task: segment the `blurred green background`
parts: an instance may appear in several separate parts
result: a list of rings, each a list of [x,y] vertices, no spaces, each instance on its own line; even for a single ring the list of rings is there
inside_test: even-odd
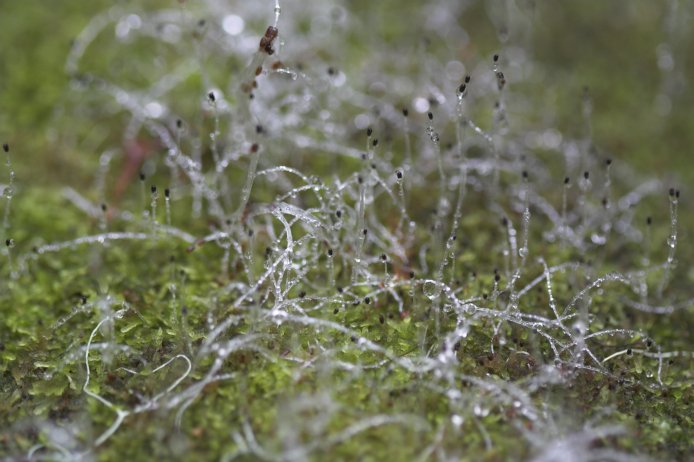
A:
[[[543,93],[534,96],[539,100],[551,97],[559,101],[558,128],[569,133],[574,131],[580,109],[580,93],[583,86],[589,86],[594,99],[593,126],[596,146],[642,171],[666,178],[676,172],[684,185],[694,180],[690,158],[694,135],[691,111],[694,101],[694,94],[688,86],[693,79],[692,61],[694,41],[689,23],[692,1],[567,1],[545,2],[527,1],[511,2],[530,24],[530,34],[521,45],[529,48],[536,63],[544,69],[545,80],[529,90]],[[57,131],[69,127],[85,136],[84,129],[70,124],[70,113],[62,110],[61,104],[69,89],[63,66],[72,40],[94,15],[113,5],[111,1],[60,0],[49,2],[38,0],[6,1],[0,2],[0,135],[22,150],[15,164],[21,179],[62,183],[65,175],[79,168],[81,157],[91,153],[64,154],[65,146],[55,142]],[[346,50],[352,60],[367,52],[369,40],[399,41],[418,33],[415,18],[423,20],[437,2],[386,0],[375,2],[353,0],[342,3],[371,26],[372,34],[355,38],[354,50]],[[458,19],[470,36],[470,59],[488,55],[500,47],[496,26],[492,21],[495,2],[473,2]],[[669,46],[675,64],[670,74],[659,69],[658,47],[661,43]],[[656,99],[671,76],[670,109],[665,116],[658,113]],[[148,8],[179,5],[177,0],[114,3]],[[667,68],[667,58],[660,65]]]

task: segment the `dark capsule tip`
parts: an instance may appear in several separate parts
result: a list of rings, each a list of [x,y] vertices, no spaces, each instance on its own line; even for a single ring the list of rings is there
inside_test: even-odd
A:
[[[522,170],[522,175],[524,179],[527,179],[528,177],[528,173],[525,169],[523,172]]]
[[[166,198],[170,198],[170,189],[166,188],[164,192]]]
[[[407,108],[403,108],[402,111],[402,113],[404,117],[408,117],[409,113],[409,112]]]
[[[647,217],[646,222],[648,226],[649,224],[649,227],[652,223],[652,217],[648,216],[650,217]]]
[[[433,114],[432,112],[428,112],[428,116],[429,120],[433,120]]]
[[[362,231],[362,232],[365,237],[368,233],[368,231],[365,227]]]
[[[179,130],[182,126],[182,121],[181,119],[177,119],[176,121],[176,125]]]
[[[5,153],[9,152],[9,145],[6,143],[5,142],[2,146]]]
[[[587,171],[585,171],[583,175],[586,180],[588,180],[590,175],[591,174]]]
[[[387,259],[387,258],[386,254],[381,254],[381,257],[380,257],[382,261],[386,261]]]
[[[412,279],[416,278],[415,277],[415,272],[413,271],[412,270],[409,274],[409,278]]]
[[[466,84],[461,84],[459,87],[459,93],[464,93],[466,89]]]
[[[608,167],[609,166],[612,164],[612,159],[608,158],[609,159],[606,159],[605,163]]]
[[[143,181],[146,179],[146,175],[145,174],[141,172],[139,176],[140,180]]]
[[[215,102],[216,101],[216,97],[214,93],[215,92],[209,92],[208,95],[208,97],[211,102]]]
[[[367,136],[370,137],[372,135],[373,131],[374,130],[370,127],[368,128],[367,129]]]
[[[398,179],[402,179],[403,178],[403,174],[400,170],[396,171],[396,176]]]
[[[333,249],[328,249],[328,256],[331,256],[332,258],[333,254]]]
[[[464,81],[465,79],[465,83],[470,83],[471,78],[470,75],[466,75]]]
[[[264,130],[262,125],[257,125],[256,128],[256,133],[259,134],[263,133]]]
[[[494,54],[493,57],[493,62],[498,62],[499,58],[499,55],[498,54]]]
[[[570,183],[570,179],[569,177],[565,177],[564,180],[564,184],[567,185]]]
[[[501,278],[502,277],[498,274],[496,274],[494,278],[495,282],[499,282]]]
[[[379,141],[378,139],[374,139],[372,143],[373,146],[376,147],[378,145]]]
[[[107,205],[104,203],[102,203],[101,206],[101,210],[104,212],[106,212],[107,208]]]
[[[153,193],[153,194],[157,192],[157,188],[156,185],[152,185],[151,188],[151,193]]]
[[[674,188],[670,188],[669,191],[669,195],[672,197],[676,196],[675,195],[675,190]]]
[[[12,243],[12,240],[10,239],[6,239],[6,241],[5,242],[7,247],[10,247]]]

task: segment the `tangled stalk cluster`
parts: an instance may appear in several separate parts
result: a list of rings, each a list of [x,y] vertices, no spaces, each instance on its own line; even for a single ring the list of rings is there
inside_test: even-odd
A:
[[[632,431],[612,416],[618,410],[566,411],[560,401],[567,390],[626,389],[658,394],[678,380],[668,366],[693,354],[669,348],[634,321],[634,314],[663,317],[692,305],[670,288],[676,268],[679,192],[654,180],[645,181],[595,148],[590,129],[590,95],[584,101],[585,134],[575,139],[549,127],[520,131],[526,97],[513,91],[532,75],[532,61],[521,49],[507,46],[489,58],[441,63],[426,43],[409,59],[378,44],[369,47],[361,72],[337,66],[350,30],[361,26],[340,3],[314,0],[296,3],[241,2],[232,10],[216,1],[151,12],[111,9],[94,18],[75,41],[66,64],[76,94],[123,124],[122,143],[106,149],[100,157],[95,187],[86,193],[65,187],[63,197],[93,220],[89,234],[16,252],[8,236],[6,281],[10,293],[35,280],[45,260],[88,266],[100,288],[55,317],[49,328],[53,336],[70,329],[77,340],[41,376],[45,382],[65,375],[72,385],[66,394],[84,405],[88,415],[31,422],[36,429],[31,446],[14,445],[30,460],[91,459],[145,423],[177,436],[169,455],[186,459],[201,453],[220,459],[296,460],[387,454],[422,460],[456,460],[476,454],[522,455],[538,460],[635,460],[622,440]],[[140,46],[151,52],[125,59],[126,82],[118,82],[119,70],[91,70],[82,61],[105,46],[126,54]],[[648,197],[670,206],[669,237],[660,243],[652,218],[642,217]],[[138,267],[140,295],[108,282],[122,270],[118,257]],[[434,11],[429,19],[459,41],[466,33]],[[5,226],[11,234],[10,207],[13,173],[6,196]],[[456,16],[457,2],[437,2]],[[106,46],[99,40],[115,30],[115,37]],[[149,441],[171,442],[158,432]]]

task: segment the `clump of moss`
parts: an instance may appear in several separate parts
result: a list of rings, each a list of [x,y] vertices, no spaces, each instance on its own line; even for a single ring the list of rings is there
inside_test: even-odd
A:
[[[0,449],[11,457],[38,459],[123,458],[297,460],[526,459],[553,460],[570,452],[576,459],[623,459],[641,454],[682,459],[690,454],[692,353],[686,343],[690,307],[681,260],[680,190],[632,174],[627,166],[602,150],[593,135],[592,102],[586,91],[577,135],[541,119],[546,110],[535,82],[543,71],[521,41],[531,26],[521,20],[504,25],[498,52],[461,58],[450,51],[451,42],[469,37],[454,21],[465,13],[457,2],[443,3],[444,16],[422,7],[420,27],[450,31],[423,44],[391,24],[384,31],[403,42],[369,42],[368,50],[355,54],[358,33],[370,30],[363,16],[327,1],[274,7],[249,3],[231,11],[182,3],[179,10],[113,9],[95,18],[74,41],[65,65],[73,84],[66,105],[77,122],[98,116],[104,133],[92,186],[21,188],[7,199],[6,258],[0,290],[2,384]],[[506,17],[501,12],[488,12],[494,22]]]

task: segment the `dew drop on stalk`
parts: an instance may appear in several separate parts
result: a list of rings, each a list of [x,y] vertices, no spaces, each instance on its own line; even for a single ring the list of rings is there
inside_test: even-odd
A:
[[[434,281],[426,281],[423,286],[423,291],[425,296],[431,300],[434,300],[438,298],[441,292],[441,286]]]

